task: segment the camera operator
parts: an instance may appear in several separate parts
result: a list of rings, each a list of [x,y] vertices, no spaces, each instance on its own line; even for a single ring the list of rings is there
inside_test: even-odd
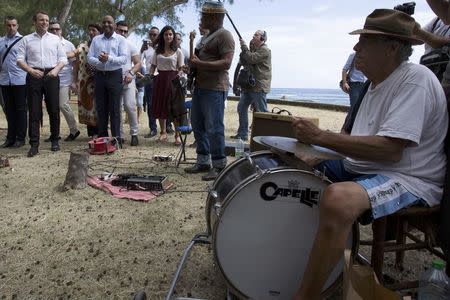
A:
[[[247,78],[248,83],[243,84],[239,87],[242,89],[237,109],[239,116],[239,127],[236,135],[231,136],[232,139],[237,139],[248,140],[248,109],[251,104],[256,112],[267,112],[267,103],[266,96],[270,89],[272,74],[271,55],[271,51],[266,44],[267,40],[267,33],[263,30],[257,30],[254,34],[249,48],[243,39],[240,39],[241,50],[240,61],[250,72]],[[236,91],[238,83],[234,81],[233,90]]]

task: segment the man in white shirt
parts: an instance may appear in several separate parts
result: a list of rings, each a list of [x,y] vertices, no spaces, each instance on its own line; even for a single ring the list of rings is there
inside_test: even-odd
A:
[[[88,54],[88,63],[96,68],[95,81],[95,96],[97,115],[98,133],[99,137],[104,137],[108,136],[108,120],[110,121],[111,135],[120,141],[120,99],[123,81],[122,74],[122,66],[126,64],[129,55],[126,40],[124,37],[115,33],[116,24],[112,16],[106,15],[102,21],[103,34],[96,36],[92,41]]]
[[[4,22],[6,32],[6,36],[0,38],[0,81],[1,89],[0,93],[3,95],[5,112],[7,118],[8,128],[6,140],[0,147],[20,147],[24,145],[25,141],[27,125],[26,85],[25,87],[26,73],[16,65],[18,47],[17,43],[21,40],[22,36],[18,31],[19,26],[16,18],[11,16],[7,16]]]
[[[73,141],[81,134],[77,127],[77,123],[73,112],[69,104],[70,93],[69,88],[72,82],[73,63],[75,60],[75,58],[70,58],[68,62],[59,73],[60,80],[59,103],[60,110],[63,114],[68,125],[69,129],[69,135],[63,141]],[[49,32],[55,34],[60,38],[66,54],[75,51],[75,46],[71,42],[67,40],[62,37],[62,30],[60,24],[57,22],[50,22],[49,28]]]
[[[17,60],[17,65],[27,72],[27,97],[29,112],[29,136],[31,148],[28,153],[29,158],[35,156],[38,152],[40,132],[40,123],[42,112],[42,100],[44,96],[50,121],[51,143],[51,151],[59,151],[60,118],[59,103],[59,78],[58,74],[67,62],[67,58],[60,39],[56,36],[47,32],[49,25],[49,15],[45,12],[39,11],[33,17],[34,24],[36,31],[26,36],[19,42]]]
[[[184,56],[184,65],[186,65],[186,67],[189,63],[189,55],[188,51],[184,48],[181,47],[182,41],[182,37],[180,33],[175,33],[176,44],[178,48],[180,48]]]
[[[122,66],[123,80],[123,88],[121,97],[121,101],[127,114],[130,127],[131,142],[131,146],[138,146],[138,123],[136,105],[136,94],[135,75],[140,70],[141,64],[139,51],[131,42],[127,40],[129,55],[127,59],[127,63]],[[126,38],[128,35],[128,24],[124,21],[119,21],[117,24],[116,33]],[[123,138],[123,123],[121,119],[121,128],[120,130],[122,140]]]
[[[413,33],[416,21],[410,16],[397,10],[377,9],[368,16],[363,28],[349,34],[360,34],[358,43],[353,47],[356,52],[355,66],[365,74],[371,83],[358,110],[352,127],[348,126],[340,133],[322,130],[306,119],[297,118],[292,122],[298,141],[332,149],[346,156],[343,160],[326,161],[316,166],[317,160],[300,153],[296,154],[302,159],[320,170],[333,182],[323,192],[318,202],[320,212],[317,233],[301,283],[294,300],[312,300],[321,299],[321,291],[329,275],[342,257],[353,224],[359,218],[365,223],[393,213],[405,207],[415,205],[432,207],[438,204],[442,197],[446,166],[444,143],[448,125],[447,103],[442,87],[434,74],[424,66],[407,62],[412,52],[412,46],[423,43]]]
[[[141,48],[142,57],[142,61],[145,62],[146,70],[146,75],[150,71],[151,67],[152,58],[154,54],[157,40],[159,33],[159,29],[156,27],[152,27],[148,33],[150,41],[144,41],[144,42]],[[151,112],[152,101],[153,87],[153,79],[145,86],[144,99],[144,104],[146,108],[149,121],[149,127],[150,131],[149,134],[144,135],[145,138],[150,138],[157,135],[157,127],[156,120],[153,116]]]

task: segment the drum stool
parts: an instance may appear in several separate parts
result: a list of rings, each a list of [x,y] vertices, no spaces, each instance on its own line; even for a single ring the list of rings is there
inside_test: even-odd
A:
[[[187,160],[185,150],[187,140],[187,136],[191,134],[192,132],[192,128],[190,124],[191,114],[192,102],[191,100],[185,102],[185,108],[187,109],[188,113],[188,125],[184,125],[176,126],[176,130],[179,131],[180,135],[181,143],[179,152],[176,157],[175,162],[176,160],[176,167],[178,168],[179,166],[182,162],[181,163],[182,159],[184,163],[188,163],[186,162]]]

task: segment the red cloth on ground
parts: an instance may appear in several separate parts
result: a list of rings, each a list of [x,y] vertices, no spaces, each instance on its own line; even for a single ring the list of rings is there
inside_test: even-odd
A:
[[[152,99],[152,103],[151,112],[154,118],[159,119],[168,119],[169,115],[169,101],[171,94],[171,89],[170,85],[171,81],[178,75],[178,71],[158,71],[159,73],[154,80],[154,85]]]
[[[87,176],[87,183],[91,186],[109,193],[114,197],[123,199],[123,198],[137,201],[141,201],[148,202],[154,199],[164,193],[161,191],[144,191],[128,190],[123,187],[117,186],[112,186],[111,181],[115,178],[113,177],[107,180],[102,180],[97,177],[93,176]],[[171,184],[169,188],[173,185]]]

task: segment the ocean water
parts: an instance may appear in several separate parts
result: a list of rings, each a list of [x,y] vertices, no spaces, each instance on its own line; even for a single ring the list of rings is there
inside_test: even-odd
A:
[[[344,105],[349,106],[349,101],[348,94],[344,93],[339,89],[320,89],[298,88],[272,88],[270,93],[267,96],[267,98],[272,99],[280,99],[294,101],[308,101],[329,104]]]

